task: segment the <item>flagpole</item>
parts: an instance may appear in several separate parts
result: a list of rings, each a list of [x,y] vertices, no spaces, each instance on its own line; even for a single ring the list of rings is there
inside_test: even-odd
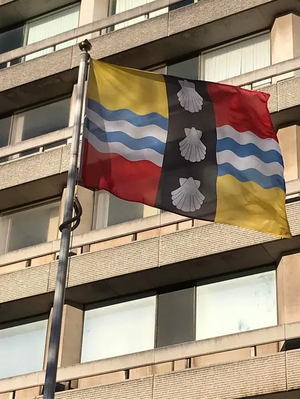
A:
[[[68,173],[63,223],[60,227],[62,233],[61,237],[59,257],[54,298],[49,345],[43,399],[53,399],[55,395],[56,381],[61,329],[63,309],[65,297],[65,292],[68,264],[68,259],[70,247],[71,228],[73,211],[75,190],[77,175],[78,158],[81,124],[85,83],[87,74],[88,62],[90,57],[88,52],[91,50],[91,45],[87,39],[79,44],[80,51],[81,49],[76,98],[74,124],[71,149],[71,153]]]

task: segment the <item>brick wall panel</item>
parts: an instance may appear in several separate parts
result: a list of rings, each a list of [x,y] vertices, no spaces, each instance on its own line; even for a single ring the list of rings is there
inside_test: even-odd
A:
[[[31,181],[40,179],[60,173],[60,168],[62,153],[62,148],[52,150],[25,158],[21,158],[12,162],[4,163],[0,166],[0,190],[2,190],[14,186],[26,183]]]
[[[55,395],[56,399],[135,399],[133,398],[142,399],[152,399],[153,377],[148,377],[136,380],[132,380],[120,383],[83,389],[77,389],[61,393]]]
[[[295,389],[299,389],[300,387],[300,350],[292,350],[294,351],[290,351],[286,352],[287,360],[287,389],[290,390]]]
[[[126,244],[119,247],[109,249],[85,254],[71,258],[70,271],[69,275],[68,286],[70,287],[95,281],[111,278],[119,275],[133,273],[138,271],[150,269],[158,266],[158,258],[159,238],[154,238],[143,242],[134,242],[130,244]],[[53,290],[54,288],[57,267],[56,266],[57,262],[53,262],[50,269],[49,290]]]
[[[2,303],[41,294],[47,292],[49,271],[49,264],[45,264],[40,266],[29,268],[19,271],[6,274],[0,276],[0,303]]]
[[[299,77],[297,78],[289,79],[278,82],[278,111],[288,108],[296,106],[300,104],[300,79]]]
[[[154,376],[154,399],[177,399],[186,397],[188,391],[188,399],[198,399],[202,398],[209,399],[229,399],[261,395],[286,390],[285,363],[285,353],[277,355],[231,363],[203,368],[192,369],[161,375]]]

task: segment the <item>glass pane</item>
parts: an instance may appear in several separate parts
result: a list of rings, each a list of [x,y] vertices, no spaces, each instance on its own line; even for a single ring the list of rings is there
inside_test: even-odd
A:
[[[22,141],[43,135],[67,127],[69,123],[70,103],[70,98],[62,100],[37,108],[24,112],[24,113],[15,115],[14,120],[14,131],[19,130],[22,134]],[[15,136],[15,141],[21,141],[17,139],[18,134],[16,131]]]
[[[8,328],[0,329],[0,379],[42,370],[43,366],[45,344],[47,325],[47,320],[45,319]]]
[[[197,287],[196,340],[219,336],[276,325],[277,321],[276,288],[276,271],[268,272],[215,283]]]
[[[161,211],[159,209],[138,203],[134,202],[126,201],[122,200],[103,190],[95,191],[94,203],[93,222],[93,229],[99,230],[108,226],[109,226],[142,218],[158,215]]]
[[[171,5],[170,6],[170,11],[186,6],[194,3],[194,0],[183,0],[175,4]]]
[[[56,35],[78,27],[79,17],[79,5],[62,10],[58,12],[54,13],[28,23],[26,29],[27,27],[27,39],[26,44],[31,44]],[[41,56],[50,52],[54,50],[53,48],[49,48],[32,54],[25,57],[27,61],[28,60]],[[76,40],[72,40],[56,46],[56,49],[61,49],[67,47],[76,43]]]
[[[156,296],[139,299],[100,308],[89,310],[85,312],[81,362],[85,362],[100,359],[153,349],[154,345],[155,317],[155,310]]]
[[[144,206],[143,204],[126,201],[118,198],[113,195],[109,195],[109,205],[108,220],[107,225],[109,226],[124,222],[125,222],[141,218],[143,218],[143,214]]]
[[[4,217],[2,218],[8,220],[8,240],[7,251],[11,251],[45,242],[53,236],[53,231],[55,230],[57,236],[59,207],[59,202],[55,202],[50,204],[45,205],[18,212]]]
[[[7,117],[9,118],[0,119],[0,147],[4,147],[8,145],[9,141],[10,130],[11,122],[11,117]]]
[[[126,11],[133,8],[144,5],[153,1],[155,0],[116,0],[116,4],[115,11],[116,14],[122,12]],[[141,22],[145,20],[145,16],[141,16],[122,23],[115,26],[115,29],[118,29],[129,26],[136,23]],[[150,13],[149,17],[155,17],[162,14],[167,12],[169,10],[166,8]]]
[[[199,57],[196,57],[171,65],[168,66],[168,75],[185,78],[188,79],[198,80],[198,73]]]
[[[23,26],[17,28],[11,29],[5,32],[0,33],[0,54],[10,51],[23,46]],[[4,64],[0,64],[0,69],[4,68],[6,67],[6,63],[2,63]],[[14,64],[20,61],[18,58],[11,63]]]
[[[203,64],[202,79],[209,81],[220,81],[265,67],[270,65],[270,33],[254,37],[213,50],[203,54],[202,59]]]

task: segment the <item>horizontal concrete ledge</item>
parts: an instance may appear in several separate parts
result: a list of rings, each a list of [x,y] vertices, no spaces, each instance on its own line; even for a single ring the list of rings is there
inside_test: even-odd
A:
[[[73,249],[105,241],[138,233],[190,220],[189,218],[167,212],[164,212],[158,215],[110,226],[100,230],[94,230],[84,234],[74,236],[72,242]],[[60,240],[57,240],[9,252],[0,256],[0,267],[3,266],[28,260],[58,252],[60,244]],[[276,237],[256,232],[252,232],[249,230],[241,229],[241,233],[252,235],[262,238],[254,241],[263,243],[264,242],[276,241]],[[287,194],[294,194],[300,192],[300,179],[288,182],[287,186]],[[221,229],[221,225],[207,222],[203,222],[207,230],[207,234],[217,234],[216,230]],[[288,211],[294,213],[293,209],[299,209],[299,203],[287,204]],[[225,228],[234,230],[238,227],[228,226]],[[220,248],[220,252],[228,250],[228,248]],[[247,245],[253,245],[252,239]],[[292,219],[292,227],[294,223]],[[296,234],[298,234],[298,227]]]
[[[119,224],[104,228],[98,231],[94,230],[88,233],[74,236],[72,240],[72,249],[74,249],[86,245],[88,245],[111,239],[116,238],[165,226],[184,221],[189,220],[187,217],[185,217],[167,212],[162,213],[162,214]],[[26,248],[0,255],[0,267],[8,264],[15,263],[42,256],[48,255],[59,251],[60,240],[53,241]]]
[[[0,148],[0,158],[4,157],[8,157],[13,155],[18,154],[24,151],[33,149],[45,146],[51,144],[55,143],[55,142],[68,139],[72,137],[72,133],[73,129],[71,126],[67,128],[63,129],[39,136],[31,139],[25,140],[15,144]]]
[[[95,22],[68,31],[37,42],[5,53],[0,55],[0,63],[5,63],[17,58],[20,58],[33,53],[65,42],[80,37],[96,32],[101,32],[101,30],[140,16],[146,15],[153,12],[177,3],[182,0],[157,0],[150,3],[116,14]]]
[[[147,366],[205,355],[223,352],[262,345],[274,342],[279,342],[300,337],[300,323],[291,323],[293,324],[282,325],[246,332],[181,344],[171,346],[107,359],[80,364],[58,369],[57,381],[68,381],[102,374],[115,372],[128,369]],[[44,384],[45,371],[33,373],[24,375],[0,380],[0,393],[14,391]]]

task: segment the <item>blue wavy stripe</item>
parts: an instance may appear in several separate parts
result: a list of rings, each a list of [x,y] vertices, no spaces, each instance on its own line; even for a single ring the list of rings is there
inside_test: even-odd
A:
[[[133,138],[127,134],[121,131],[106,132],[101,129],[95,124],[86,118],[86,125],[88,130],[97,137],[100,141],[108,143],[117,142],[124,144],[127,147],[133,150],[140,150],[148,148],[153,150],[162,155],[164,154],[166,144],[162,142],[156,138],[150,136],[138,139]]]
[[[151,113],[144,115],[139,115],[128,109],[121,109],[112,111],[106,108],[99,103],[89,98],[87,102],[87,107],[92,110],[98,114],[107,121],[124,120],[138,127],[150,125],[155,125],[167,131],[168,129],[168,119],[157,113]]]
[[[252,168],[241,171],[238,170],[228,163],[218,165],[218,176],[231,175],[235,177],[238,181],[245,182],[252,181],[256,183],[265,189],[269,189],[274,187],[278,187],[285,191],[285,183],[284,179],[280,176],[276,174],[271,176],[266,176],[257,170]]]
[[[283,160],[282,156],[278,151],[274,150],[264,151],[262,150],[254,144],[250,143],[242,145],[238,143],[234,140],[230,138],[224,138],[217,141],[217,153],[226,150],[230,150],[238,156],[243,158],[251,155],[255,156],[265,163],[277,162],[283,165]]]

